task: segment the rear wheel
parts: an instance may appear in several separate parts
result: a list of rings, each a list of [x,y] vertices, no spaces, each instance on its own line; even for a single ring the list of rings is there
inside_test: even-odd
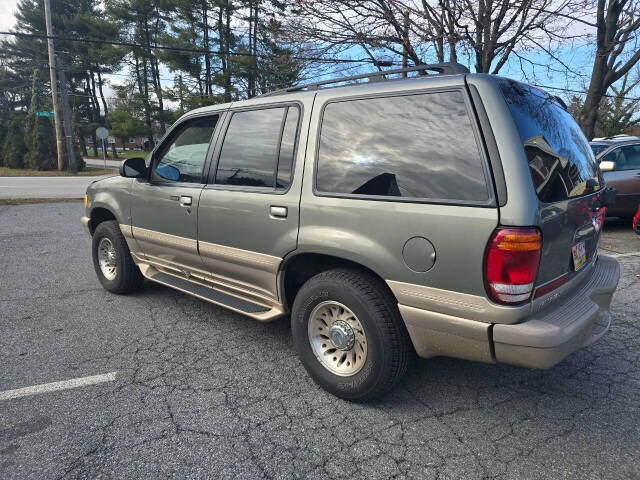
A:
[[[94,268],[99,280],[104,288],[112,293],[121,294],[130,293],[140,288],[143,281],[143,276],[131,257],[129,249],[116,221],[111,220],[100,223],[95,230],[92,241],[92,248]]]
[[[406,372],[411,348],[406,329],[399,314],[395,300],[379,279],[368,273],[352,269],[335,269],[315,275],[303,285],[295,298],[291,318],[294,341],[302,362],[313,379],[322,387],[334,395],[353,401],[367,401],[383,395],[392,389]]]

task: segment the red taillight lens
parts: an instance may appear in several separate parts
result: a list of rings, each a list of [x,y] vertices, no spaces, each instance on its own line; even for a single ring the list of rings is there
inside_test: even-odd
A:
[[[492,300],[505,304],[516,304],[525,302],[529,300],[533,290],[539,264],[542,244],[542,237],[539,229],[526,227],[527,228],[497,228],[490,239],[485,260],[485,271],[487,291]]]
[[[640,233],[640,204],[638,207],[638,210],[633,218],[633,228],[636,232]]]

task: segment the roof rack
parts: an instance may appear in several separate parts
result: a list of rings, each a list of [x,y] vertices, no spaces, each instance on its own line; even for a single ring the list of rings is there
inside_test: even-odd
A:
[[[274,96],[286,93],[296,92],[305,90],[308,91],[318,90],[320,87],[338,83],[347,82],[366,78],[371,82],[387,80],[386,76],[403,73],[417,71],[426,76],[428,71],[432,71],[438,74],[462,74],[469,73],[469,70],[464,66],[458,63],[452,62],[445,62],[443,63],[417,65],[411,67],[387,70],[383,70],[376,72],[332,79],[277,90],[260,95],[260,97]]]

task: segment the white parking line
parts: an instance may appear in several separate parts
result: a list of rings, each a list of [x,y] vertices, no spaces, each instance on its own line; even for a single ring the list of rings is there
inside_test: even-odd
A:
[[[55,391],[80,387],[90,385],[113,381],[116,379],[116,372],[110,372],[110,373],[73,379],[69,380],[50,383],[0,392],[0,401]]]

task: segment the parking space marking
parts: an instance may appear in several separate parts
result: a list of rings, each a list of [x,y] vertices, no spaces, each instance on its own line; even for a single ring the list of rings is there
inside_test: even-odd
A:
[[[0,400],[6,400],[55,391],[70,389],[112,381],[116,379],[116,372],[110,372],[110,373],[92,376],[77,378],[69,380],[50,383],[0,392]]]

